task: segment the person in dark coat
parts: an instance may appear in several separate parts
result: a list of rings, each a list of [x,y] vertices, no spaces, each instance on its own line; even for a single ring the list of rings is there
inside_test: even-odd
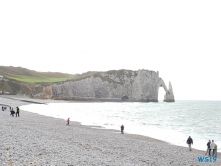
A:
[[[189,147],[189,151],[192,151],[191,146],[192,143],[193,145],[193,140],[189,135],[189,139],[188,137],[186,144],[187,143]]]
[[[209,151],[209,157],[210,155],[210,151],[211,151],[210,147],[211,141],[209,139],[209,142],[207,144],[207,150],[205,154],[206,156]]]
[[[19,118],[19,109],[20,108],[16,107],[16,118],[18,116]]]
[[[11,111],[10,110],[11,114],[9,114],[13,117],[14,117],[15,111],[14,112],[13,107]]]
[[[121,125],[121,133],[124,134],[124,125]]]

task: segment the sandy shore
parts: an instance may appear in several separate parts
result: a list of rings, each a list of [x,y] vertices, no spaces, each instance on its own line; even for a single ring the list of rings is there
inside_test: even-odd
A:
[[[96,166],[103,165],[129,166],[131,165],[144,166],[148,165],[157,166],[167,166],[171,165],[176,166],[182,165],[195,166],[207,165],[220,166],[221,164],[221,155],[219,152],[217,160],[215,163],[202,163],[198,162],[198,156],[204,156],[205,152],[193,149],[193,151],[189,153],[188,148],[171,145],[165,142],[147,137],[129,134],[120,134],[119,131],[99,129],[81,125],[77,122],[71,122],[70,126],[66,126],[66,121],[23,111],[20,114],[19,118],[9,116],[9,110],[0,112],[0,166],[24,166],[31,165],[54,166],[83,165],[81,166],[92,165]],[[26,101],[22,99],[24,101],[2,98],[0,97],[0,105],[8,105],[9,102],[13,107],[28,104],[33,101],[33,102],[46,103],[52,101],[38,100],[34,100]]]

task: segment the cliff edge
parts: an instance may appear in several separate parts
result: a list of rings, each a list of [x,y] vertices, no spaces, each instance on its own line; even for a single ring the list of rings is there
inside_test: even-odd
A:
[[[166,95],[171,94],[170,88],[171,82],[169,85],[169,91],[167,88],[163,80],[159,76],[159,72],[157,72],[146,70],[130,71],[132,70],[111,70],[113,71],[101,72],[90,72],[79,76],[67,82],[52,85],[44,87],[36,87],[38,90],[35,92],[39,92],[40,88],[40,93],[33,94],[34,98],[56,99],[69,100],[75,100],[98,101],[127,101],[150,102],[158,102],[158,95],[159,87],[163,87],[165,91]],[[164,99],[165,102],[175,101],[173,96],[170,95],[170,100]]]

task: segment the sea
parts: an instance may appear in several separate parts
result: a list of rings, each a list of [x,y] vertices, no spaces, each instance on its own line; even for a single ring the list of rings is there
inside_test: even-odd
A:
[[[173,103],[167,103],[161,101],[157,103],[148,102],[150,103],[132,102],[111,102],[67,103],[32,104],[19,107],[23,110],[55,118],[67,119],[68,117],[72,121],[77,121],[84,125],[99,126],[105,129],[114,129],[120,131],[120,127],[123,123],[125,127],[125,133],[136,134],[161,140],[175,145],[187,147],[186,141],[189,136],[191,136],[193,140],[193,148],[206,151],[207,147],[206,145],[209,139],[214,140],[218,147],[218,151],[221,152],[221,101],[177,101]]]

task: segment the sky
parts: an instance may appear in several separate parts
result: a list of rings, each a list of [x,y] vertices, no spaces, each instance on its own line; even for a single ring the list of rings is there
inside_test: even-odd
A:
[[[44,71],[61,72],[74,74],[90,71],[102,71],[124,69],[136,70],[143,69],[158,71],[160,76],[165,82],[166,86],[171,81],[176,100],[221,100],[221,91],[219,86],[221,85],[221,54],[221,0],[104,0],[0,0],[0,65],[7,66],[18,66],[38,71]],[[162,99],[165,92],[160,88],[159,99]]]

